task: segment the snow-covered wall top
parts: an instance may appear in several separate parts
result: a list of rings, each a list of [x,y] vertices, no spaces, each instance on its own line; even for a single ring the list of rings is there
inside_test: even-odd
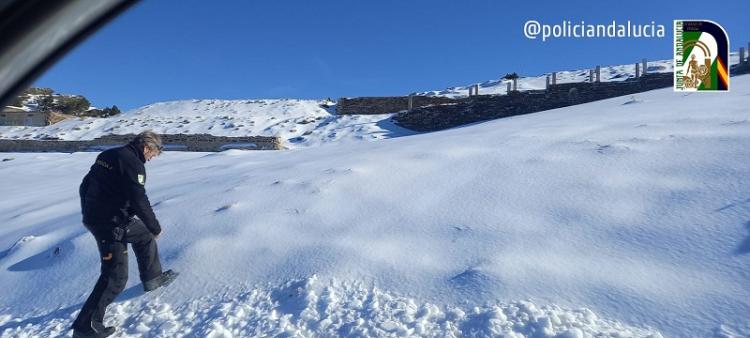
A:
[[[455,98],[469,96],[469,88],[479,84],[479,95],[502,95],[507,94],[507,84],[512,82],[512,80],[504,79],[493,79],[479,83],[474,83],[463,86],[450,87],[443,90],[436,90],[417,92],[413,94],[417,95],[440,96]],[[600,68],[600,82],[612,82],[623,81],[636,76],[636,67],[634,62],[634,64],[602,66]],[[517,79],[517,90],[521,91],[536,90],[544,90],[547,82],[547,77],[550,73],[534,76],[522,76]],[[556,76],[557,84],[581,82],[585,82],[589,81],[590,69],[579,69],[577,70],[571,70],[557,71]],[[647,62],[646,73],[668,73],[674,71],[673,60],[667,59]],[[740,56],[736,53],[730,53],[730,65],[738,64]]]

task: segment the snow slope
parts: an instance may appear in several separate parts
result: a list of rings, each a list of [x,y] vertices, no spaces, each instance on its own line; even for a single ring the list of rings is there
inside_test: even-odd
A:
[[[260,333],[277,336],[480,336],[580,337],[585,336],[750,337],[750,179],[750,76],[733,77],[731,93],[674,93],[671,88],[617,98],[408,137],[284,151],[201,153],[169,152],[149,163],[148,193],[166,232],[159,243],[164,265],[183,273],[173,286],[154,295],[141,295],[136,273],[106,319],[121,328],[117,337],[242,337]],[[77,187],[96,153],[38,154],[2,154],[0,190],[4,193],[0,212],[0,289],[0,333],[2,337],[62,335],[96,280],[99,265],[93,239],[80,224]]]
[[[67,140],[92,139],[103,135],[137,133],[145,129],[151,129],[157,132],[177,134],[181,133],[194,134],[205,133],[224,136],[277,136],[282,138],[286,147],[293,148],[361,140],[372,140],[413,134],[413,132],[394,125],[390,120],[391,114],[365,116],[361,115],[340,116],[333,114],[333,109],[324,108],[321,100],[302,100],[283,99],[279,100],[191,100],[156,103],[108,118],[89,118],[68,120],[44,127],[0,127],[0,138],[24,139],[52,137]]]

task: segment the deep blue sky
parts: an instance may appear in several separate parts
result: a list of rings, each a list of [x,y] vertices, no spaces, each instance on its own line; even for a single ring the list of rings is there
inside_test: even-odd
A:
[[[495,79],[509,72],[517,72],[522,75],[536,75],[556,70],[587,68],[596,65],[632,63],[644,58],[653,59],[672,58],[672,19],[705,18],[720,22],[729,33],[732,52],[750,41],[750,0],[737,0],[712,3],[704,1],[472,1],[424,1],[392,0],[331,1],[289,0],[248,1],[144,0],[78,47],[36,82],[35,86],[51,87],[59,92],[85,95],[97,106],[117,105],[125,110],[160,101],[197,98],[323,98],[327,97],[399,95]],[[559,39],[545,42],[524,38],[522,27],[525,22],[532,19],[552,25],[567,20],[606,24],[613,20],[666,25],[666,37],[661,39]]]

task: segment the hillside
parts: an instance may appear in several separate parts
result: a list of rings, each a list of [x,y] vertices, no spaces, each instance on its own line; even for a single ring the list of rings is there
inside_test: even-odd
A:
[[[148,193],[166,233],[159,242],[165,266],[183,272],[173,286],[154,295],[142,295],[134,272],[123,295],[110,310],[109,323],[122,327],[116,337],[250,336],[256,334],[284,336],[440,336],[495,335],[549,337],[619,336],[630,337],[750,337],[750,273],[749,200],[750,178],[750,76],[733,77],[731,93],[685,95],[670,88],[590,103],[436,132],[373,142],[358,142],[288,151],[200,153],[169,152],[149,163]],[[0,210],[0,287],[11,292],[0,293],[0,333],[2,337],[55,336],[64,333],[94,282],[99,269],[94,241],[81,225],[76,189],[96,153],[66,154],[4,154],[0,174],[14,181],[1,187],[7,197]]]
[[[342,143],[355,140],[373,140],[412,134],[412,132],[394,125],[390,120],[390,114],[367,116],[338,116],[333,113],[333,108],[324,108],[324,101],[284,99],[280,100],[195,100],[164,102],[146,106],[109,118],[93,118],[69,120],[45,127],[0,127],[0,138],[39,138],[52,137],[69,140],[91,139],[108,134],[120,134],[137,133],[145,129],[151,129],[160,133],[210,134],[222,136],[274,136],[281,137],[286,147],[291,148],[313,146],[332,143]]]
[[[334,106],[328,107],[324,100],[268,99],[237,100],[195,99],[155,103],[106,118],[84,118],[68,120],[45,127],[0,127],[0,138],[11,139],[51,139],[74,140],[91,139],[109,134],[135,134],[147,128],[162,133],[209,134],[223,136],[273,136],[281,138],[286,148],[302,148],[330,144],[338,144],[356,141],[373,141],[416,134],[416,132],[398,126],[391,119],[394,114],[369,115],[337,115]],[[621,81],[635,75],[634,64],[602,67],[602,81]],[[524,91],[544,88],[546,75],[518,78],[519,90]],[[588,70],[573,70],[558,72],[558,83],[588,81]],[[505,94],[507,80],[498,79],[481,83],[480,94]],[[418,95],[433,95],[455,97],[466,96],[470,85],[438,91],[422,92]],[[649,61],[649,72],[672,72],[672,60]],[[736,64],[738,60],[737,54],[731,54],[730,64]]]

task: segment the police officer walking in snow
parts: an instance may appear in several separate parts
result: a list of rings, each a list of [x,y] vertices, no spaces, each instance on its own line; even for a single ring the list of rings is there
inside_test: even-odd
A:
[[[161,154],[162,148],[161,136],[150,131],[145,131],[138,135],[128,145],[107,150],[98,155],[95,162],[81,184],[79,189],[84,225],[93,235],[97,243],[101,261],[101,275],[73,325],[73,337],[106,337],[114,333],[114,327],[105,327],[103,323],[106,308],[124,289],[128,276],[128,251],[127,244],[131,243],[136,257],[143,288],[147,292],[168,284],[178,275],[170,269],[162,273],[156,242],[162,232],[161,227],[154,214],[145,191],[146,175],[144,163]]]

